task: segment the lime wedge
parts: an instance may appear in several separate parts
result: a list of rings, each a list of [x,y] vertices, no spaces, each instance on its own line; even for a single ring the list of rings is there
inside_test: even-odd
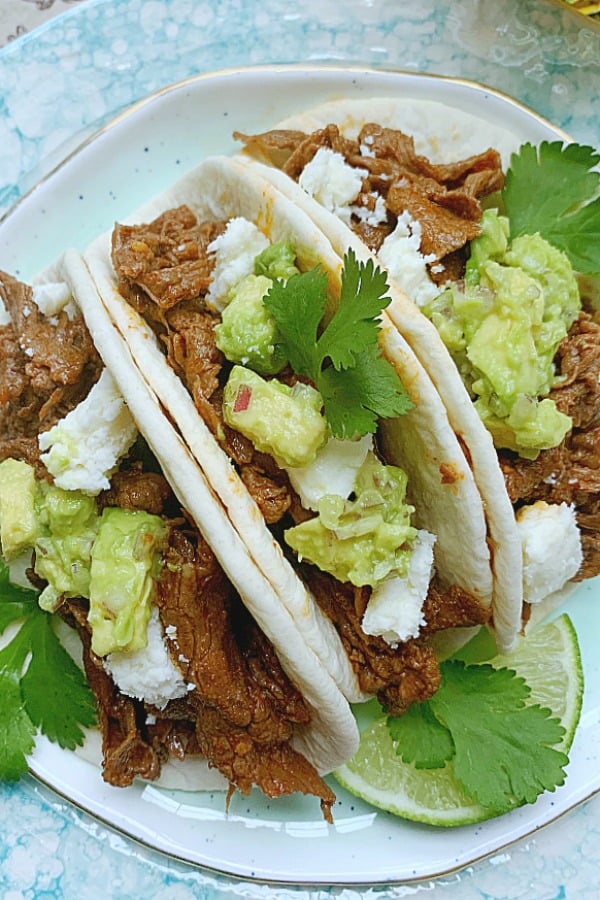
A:
[[[360,747],[354,757],[335,771],[334,776],[345,789],[373,805],[407,819],[439,826],[452,826],[476,823],[492,817],[493,812],[473,803],[456,780],[450,762],[442,769],[418,770],[397,755],[384,718],[379,718],[361,733]],[[566,753],[570,748],[581,711],[583,688],[583,675],[577,635],[566,613],[552,622],[540,625],[518,640],[516,647],[510,654],[494,657],[488,661],[496,667],[508,667],[524,678],[531,689],[530,702],[550,709],[561,721],[565,730],[565,737],[557,748]]]
[[[568,615],[564,614],[552,622],[540,625],[528,632],[526,638],[520,638],[514,650],[509,654],[496,656],[489,662],[496,667],[507,667],[515,670],[519,676],[523,677],[531,690],[530,702],[550,709],[555,717],[560,719],[566,734],[557,748],[567,754],[572,743],[581,712],[584,684],[582,665],[576,632]]]

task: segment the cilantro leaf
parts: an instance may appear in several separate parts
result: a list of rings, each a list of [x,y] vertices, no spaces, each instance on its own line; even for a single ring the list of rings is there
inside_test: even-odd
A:
[[[378,326],[377,322],[382,311],[391,302],[387,295],[388,287],[385,273],[374,266],[370,259],[365,264],[357,263],[353,250],[349,250],[344,265],[339,306],[318,342],[321,359],[330,358],[334,367],[339,370],[353,367],[357,356],[363,351],[377,347]]]
[[[10,781],[17,781],[27,770],[27,763],[26,758],[32,751],[34,747],[35,727],[24,709],[18,677],[14,672],[6,671],[0,671],[0,777]]]
[[[587,274],[600,274],[600,198],[586,206],[548,226],[543,235],[550,243],[566,253],[575,271]]]
[[[454,745],[450,731],[440,723],[433,713],[429,701],[414,704],[401,716],[387,718],[387,726],[392,738],[397,744],[397,752],[406,763],[413,763],[417,769],[431,769],[442,768],[454,755]]]
[[[52,627],[52,616],[39,607],[36,592],[12,585],[8,577],[8,568],[0,557],[0,631],[4,631],[10,623],[20,623],[17,631],[0,651],[0,778],[15,779],[26,770],[26,757],[34,747],[34,736],[38,728],[51,740],[57,742],[62,747],[72,749],[83,742],[84,736],[80,726],[91,726],[96,722],[95,702],[84,676],[61,644]]]
[[[293,276],[286,282],[275,280],[263,303],[275,319],[285,341],[286,352],[292,368],[297,375],[304,375],[316,382],[320,369],[320,360],[317,349],[317,337],[318,329],[324,314],[327,300],[327,276],[321,269],[315,269]]]
[[[562,739],[564,731],[558,719],[552,718],[549,710],[525,704],[530,692],[524,680],[508,669],[495,669],[489,665],[465,666],[461,661],[447,661],[441,665],[442,683],[439,690],[429,701],[434,716],[450,730],[455,748],[455,755],[452,762],[455,775],[469,795],[484,807],[500,812],[525,803],[532,803],[543,790],[551,790],[565,781],[564,767],[568,761],[567,756],[552,747]]]
[[[84,734],[79,726],[93,726],[96,721],[96,709],[94,699],[83,674],[56,636],[50,625],[50,617],[45,613],[32,620],[29,633],[32,656],[26,671],[21,680],[21,687],[26,709],[33,723],[50,739],[64,748],[73,749],[84,742]]]
[[[538,148],[526,143],[512,157],[502,194],[505,211],[509,219],[511,239],[521,235],[538,233],[552,244],[565,252],[576,270],[585,274],[600,274],[600,199],[597,195],[600,187],[600,173],[592,170],[600,161],[600,155],[592,147],[545,141]]]
[[[332,366],[325,369],[320,376],[318,386],[323,398],[325,414],[332,433],[339,438],[351,438],[356,434],[376,433],[379,417],[390,417],[402,414],[413,406],[406,392],[398,390],[399,379],[395,371],[381,355],[377,346],[356,354],[353,368],[339,371]]]
[[[36,592],[13,584],[9,580],[9,569],[0,557],[0,634],[2,634],[8,625],[26,616],[30,610],[38,605]]]
[[[340,438],[351,438],[376,431],[378,418],[402,415],[411,408],[412,404],[393,365],[381,353],[378,346],[379,316],[389,301],[385,275],[369,261],[365,264],[359,262],[351,250],[345,257],[339,308],[319,335],[327,303],[327,277],[319,268],[292,277],[285,283],[276,280],[264,300],[265,306],[274,317],[282,337],[287,357],[296,374],[309,377],[323,398],[325,415],[333,436]]]

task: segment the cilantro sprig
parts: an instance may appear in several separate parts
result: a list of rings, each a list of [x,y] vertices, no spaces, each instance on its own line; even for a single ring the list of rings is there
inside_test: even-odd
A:
[[[63,748],[72,750],[83,743],[84,735],[81,726],[93,726],[96,721],[95,700],[83,674],[59,641],[52,627],[51,616],[39,607],[36,592],[13,585],[9,580],[8,568],[0,557],[0,635],[11,625],[17,626],[15,633],[0,651],[0,779],[16,780],[27,771],[27,756],[32,752],[38,730]]]
[[[585,274],[600,274],[600,173],[593,168],[600,162],[600,153],[588,146],[544,141],[538,147],[525,143],[512,157],[502,193],[502,200],[510,225],[511,238],[526,234],[538,233],[550,243],[565,252],[576,271]]]
[[[439,690],[430,700],[414,705],[401,717],[389,717],[387,722],[391,737],[397,744],[397,753],[407,762],[419,769],[437,769],[451,764],[455,776],[469,796],[481,806],[500,814],[525,803],[531,803],[545,790],[552,791],[565,780],[564,768],[569,757],[555,748],[564,735],[563,727],[550,711],[538,705],[528,705],[530,690],[525,681],[511,669],[494,667],[488,664],[470,666],[459,660],[447,660],[441,664],[442,681]]]
[[[264,300],[265,305],[276,321],[292,368],[297,374],[311,379],[323,398],[324,412],[332,434],[339,438],[350,438],[376,432],[378,419],[402,415],[411,408],[412,404],[394,367],[382,354],[378,345],[379,319],[382,311],[390,302],[385,274],[370,261],[361,264],[351,251],[345,255],[339,306],[325,327],[321,328],[327,302],[327,274],[318,268],[291,277],[286,283],[276,280]]]

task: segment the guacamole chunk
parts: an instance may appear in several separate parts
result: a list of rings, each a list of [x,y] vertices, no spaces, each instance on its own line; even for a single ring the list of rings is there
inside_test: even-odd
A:
[[[0,543],[5,560],[9,562],[34,543],[37,532],[37,519],[35,513],[36,480],[33,467],[22,461],[9,458],[0,463]]]
[[[409,570],[411,550],[418,531],[409,523],[414,508],[405,502],[407,476],[400,468],[382,464],[373,453],[369,452],[357,475],[354,488],[354,498],[346,500],[333,494],[324,495],[318,505],[318,515],[286,531],[284,536],[288,545],[302,558],[330,573],[341,582],[350,582],[357,586],[370,585],[374,587],[391,573],[405,577]]]
[[[248,367],[264,375],[276,374],[286,365],[287,359],[276,322],[263,303],[263,298],[271,287],[272,280],[264,275],[248,275],[231,290],[229,303],[222,313],[222,320],[215,328],[216,344],[228,360]]]
[[[56,609],[59,596],[89,596],[89,584],[91,549],[97,533],[98,521],[97,507],[94,498],[79,491],[67,491],[40,481],[36,501],[36,512],[39,528],[39,534],[35,542],[35,572],[49,583],[39,596],[40,607],[52,612]]]
[[[527,458],[535,458],[540,450],[557,446],[571,427],[571,419],[559,411],[548,395],[556,380],[553,361],[558,346],[577,317],[581,306],[577,283],[567,257],[537,234],[518,237],[509,245],[505,221],[490,209],[484,214],[482,235],[472,243],[472,253],[464,286],[455,284],[443,292],[425,308],[453,357],[475,402],[475,406],[498,447],[507,447]]]
[[[160,517],[140,510],[126,510],[118,508],[105,508],[100,519],[98,534],[91,552],[90,587],[89,591],[90,609],[88,620],[92,630],[92,650],[101,657],[115,650],[138,650],[146,645],[148,624],[155,581],[160,569],[160,547],[166,536],[166,528]]]
[[[266,276],[272,280],[277,279],[286,280],[296,274],[299,274],[299,270],[295,264],[296,256],[296,252],[294,246],[288,242],[281,241],[271,245],[260,253],[255,259],[254,270],[256,275],[262,275]]]
[[[298,382],[292,387],[274,380],[264,380],[257,373],[239,366],[233,366],[224,393],[223,411],[226,423],[247,437],[259,451],[272,455],[281,466],[299,467],[313,462],[319,449],[327,439],[327,428],[325,419],[321,412],[322,398],[318,391],[308,385]]]

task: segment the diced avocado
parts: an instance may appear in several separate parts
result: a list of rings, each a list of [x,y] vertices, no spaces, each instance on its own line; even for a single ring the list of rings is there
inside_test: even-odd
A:
[[[556,380],[553,361],[559,344],[578,315],[581,305],[576,279],[566,255],[538,235],[517,237],[511,244],[505,244],[505,226],[494,211],[487,211],[484,217],[484,235],[472,243],[471,273],[464,286],[454,285],[435,298],[425,309],[452,355],[463,378],[475,401],[475,406],[492,435],[496,446],[509,448],[528,458],[535,458],[539,451],[558,445],[571,426],[571,420],[557,409],[549,394]]]
[[[239,363],[265,375],[278,373],[288,363],[276,322],[263,303],[263,298],[271,286],[272,280],[263,275],[249,275],[240,281],[231,291],[229,303],[222,313],[222,320],[215,328],[216,345],[231,362]]]
[[[519,451],[520,455],[525,458],[536,458],[540,449],[549,449],[558,445],[571,429],[572,421],[570,417],[558,410],[554,401],[549,398],[537,400],[521,396],[512,409],[510,415],[505,418],[495,416],[487,405],[478,399],[474,404],[484,424],[491,434],[496,446],[505,447]],[[515,447],[515,435],[518,435],[519,445]]]
[[[275,380],[267,381],[251,370],[235,365],[230,374],[224,393],[223,413],[226,423],[249,438],[258,450],[272,455],[281,466],[299,467],[312,462],[327,436],[327,427],[325,419],[321,412],[322,396],[311,386],[298,382],[292,388]]]
[[[160,569],[161,547],[166,537],[166,527],[161,518],[140,510],[127,510],[119,508],[105,508],[100,519],[98,533],[92,549],[89,593],[90,605],[88,621],[92,629],[92,650],[101,657],[115,650],[138,650],[147,644],[147,625],[151,610],[151,601]]]
[[[405,577],[408,573],[411,551],[417,532],[410,522],[414,508],[405,502],[407,477],[401,468],[383,465],[370,451],[358,473],[354,488],[354,499],[345,500],[333,494],[325,495],[318,504],[318,515],[286,531],[284,536],[287,543],[297,554],[343,582],[350,582],[357,586],[369,585],[374,586],[391,573]]]
[[[49,583],[39,597],[40,606],[50,612],[54,612],[59,597],[89,596],[89,584],[91,551],[98,527],[98,513],[94,498],[79,491],[67,491],[41,481],[36,504],[36,513],[39,526],[39,533],[35,543],[35,572]]]
[[[296,252],[294,247],[290,242],[281,241],[271,245],[260,253],[255,259],[254,270],[256,275],[262,275],[266,276],[272,280],[279,279],[285,280],[300,272],[295,263],[296,257]]]
[[[565,253],[553,246],[538,234],[516,237],[505,254],[504,260],[506,264],[514,268],[518,267],[524,271],[542,287],[544,298],[543,322],[546,327],[538,338],[538,344],[543,339],[549,340],[551,349],[559,343],[579,314],[581,307],[579,287],[570,262]]]
[[[481,234],[470,243],[470,256],[466,266],[465,279],[466,283],[470,285],[479,283],[479,270],[482,264],[489,259],[502,259],[507,249],[510,230],[508,218],[497,215],[496,210],[490,209],[484,211],[481,223]]]
[[[35,512],[36,481],[33,467],[24,462],[9,458],[0,463],[0,542],[5,560],[10,561],[26,549],[33,546],[38,530]]]

